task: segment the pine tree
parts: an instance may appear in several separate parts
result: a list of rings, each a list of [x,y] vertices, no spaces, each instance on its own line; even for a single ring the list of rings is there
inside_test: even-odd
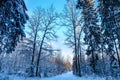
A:
[[[24,29],[24,25],[26,22],[27,19],[28,21],[28,14],[27,16],[26,11],[27,9],[23,0],[0,0],[0,53],[4,51],[4,52],[9,53],[13,51],[14,51],[16,45],[20,38],[21,36],[21,38],[25,36]]]
[[[87,55],[91,55],[91,58],[90,65],[92,68],[94,73],[96,73],[96,66],[97,60],[96,62],[97,58],[97,53],[95,53],[99,51],[100,43],[101,45],[101,40],[100,36],[101,38],[101,33],[100,28],[98,24],[98,18],[97,11],[94,5],[95,0],[78,0],[78,3],[77,8],[81,8],[82,9],[82,13],[84,14],[82,14],[84,18],[84,30],[85,36],[84,40],[86,44],[87,46],[88,44],[88,47],[86,53]]]
[[[120,27],[119,22],[120,24],[119,19],[120,12],[119,14],[120,5],[120,1],[118,0],[113,0],[115,1],[111,0],[99,0],[99,9],[101,17],[101,22],[102,22],[101,24],[104,37],[104,40],[105,44],[103,44],[109,46],[107,47],[106,48],[106,52],[108,56],[109,54],[110,58],[110,63],[111,69],[111,73],[113,73],[113,66],[114,62],[118,62],[119,68],[120,66],[120,59],[118,47],[120,49],[119,43],[120,39],[119,32],[120,32],[119,25]],[[117,54],[117,59],[115,58],[115,54]]]

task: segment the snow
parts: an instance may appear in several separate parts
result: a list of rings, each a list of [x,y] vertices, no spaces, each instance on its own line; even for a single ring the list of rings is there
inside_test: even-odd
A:
[[[102,77],[101,79],[98,77],[91,77],[93,76],[89,77],[88,76],[84,77],[80,77],[82,78],[76,76],[71,73],[73,72],[70,72],[57,76],[49,78],[44,78],[40,80],[104,80]]]
[[[57,76],[46,78],[36,78],[38,77],[31,78],[33,77],[29,78],[24,76],[12,75],[10,75],[0,74],[0,78],[1,78],[2,75],[2,78],[10,78],[8,79],[4,79],[7,80],[106,80],[106,78],[95,76],[97,75],[88,76],[78,77],[72,74],[72,72],[67,72],[69,73],[65,73]],[[108,80],[113,80],[110,76]],[[0,79],[0,80],[1,80],[2,79]]]

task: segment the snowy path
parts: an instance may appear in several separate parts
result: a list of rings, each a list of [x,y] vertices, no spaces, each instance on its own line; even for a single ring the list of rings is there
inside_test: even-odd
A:
[[[72,72],[67,72],[69,73],[64,73],[64,74],[53,77],[47,78],[30,78],[20,77],[14,76],[16,75],[9,76],[10,80],[106,80],[104,78],[94,77],[96,76],[92,77],[94,76],[89,77],[91,76],[87,77],[89,76],[83,77],[81,77],[81,78],[73,75]]]
[[[94,75],[95,76],[90,75],[92,76],[88,76],[78,77],[72,74],[72,72],[67,72],[69,73],[66,73],[52,77],[46,78],[41,78],[31,77],[31,78],[20,76],[22,77],[15,75],[8,75],[1,73],[0,74],[0,80],[116,80],[120,80],[120,78],[116,79],[111,78],[113,77],[108,77],[108,79],[99,77]],[[2,78],[3,79],[1,79],[1,78]],[[8,79],[8,78],[9,78],[10,79]]]
[[[67,73],[57,76],[50,78],[46,79],[48,78],[44,79],[40,79],[43,80],[104,80],[106,79],[95,77],[81,77],[81,78],[73,75],[70,71],[69,73]]]

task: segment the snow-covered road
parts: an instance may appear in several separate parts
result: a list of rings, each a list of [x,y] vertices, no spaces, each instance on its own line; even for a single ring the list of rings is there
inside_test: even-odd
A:
[[[53,77],[47,78],[31,78],[19,77],[12,75],[14,76],[10,76],[10,80],[104,80],[106,79],[95,76],[94,77],[92,76],[88,76],[90,77],[86,76],[82,77],[81,78],[73,75],[72,72],[67,72],[69,73],[64,73],[64,74]]]
[[[49,78],[27,78],[27,77],[22,77],[22,76],[21,77],[20,76],[16,76],[16,75],[9,75],[9,79],[6,78],[6,79],[4,79],[4,80],[106,80],[106,78],[100,78],[100,77],[94,75],[94,76],[84,76],[84,77],[78,77],[72,74],[72,72],[65,73],[61,75],[55,76],[54,77],[49,77]],[[107,80],[115,80],[115,79],[113,79],[110,76],[109,79],[107,79]],[[6,76],[8,77],[8,75],[5,75],[3,74],[3,75],[0,75],[1,76],[5,77]],[[1,80],[1,79],[0,80]],[[2,79],[3,80],[3,79]],[[118,80],[118,79],[117,80]]]
[[[76,76],[71,73],[73,72],[69,72],[67,73],[53,77],[49,78],[44,78],[40,80],[106,80],[103,78],[95,77],[91,77],[85,76],[87,77],[81,77],[81,78]]]

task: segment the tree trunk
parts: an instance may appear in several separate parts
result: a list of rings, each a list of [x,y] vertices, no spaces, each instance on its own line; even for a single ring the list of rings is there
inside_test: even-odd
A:
[[[85,27],[82,27],[80,33],[79,32],[78,43],[78,55],[79,55],[78,59],[79,63],[78,61],[79,65],[79,76],[81,77],[82,76],[81,71],[82,58],[81,47],[81,38],[80,40],[82,32],[84,28]]]
[[[77,61],[78,59],[78,69],[79,67],[78,76],[82,77],[80,76],[82,76],[81,73],[81,61],[82,63],[81,58],[81,47],[80,40],[81,32],[79,33],[78,42],[78,47],[77,48],[78,56]]]
[[[120,59],[118,50],[116,42],[114,40],[116,52],[117,54],[117,58],[119,66],[120,68]]]
[[[73,67],[75,65],[74,69],[75,68],[77,68],[72,70],[75,70],[75,72],[73,71],[77,76],[78,65],[77,67],[78,60],[76,59],[78,58],[77,55],[77,49],[76,36],[76,29],[75,22],[73,19],[72,23],[73,23],[74,35],[74,48],[75,56],[75,60],[73,61],[74,63]],[[73,11],[72,13],[72,20],[73,18],[74,19],[73,15]]]
[[[95,62],[94,51],[92,49],[92,64],[93,72],[95,73],[96,72],[95,69]]]
[[[106,70],[104,57],[103,52],[103,44],[102,47],[102,54],[103,66],[103,75],[106,74]]]
[[[48,26],[47,25],[43,36],[42,39],[40,46],[40,48],[38,54],[37,62],[36,69],[36,74],[34,75],[39,76],[39,63],[41,55],[43,43],[45,38]]]
[[[31,68],[30,66],[31,71],[31,75],[29,76],[34,76],[34,61],[35,51],[36,47],[35,49],[36,45],[37,31],[35,34],[33,45],[33,50],[31,62]]]

